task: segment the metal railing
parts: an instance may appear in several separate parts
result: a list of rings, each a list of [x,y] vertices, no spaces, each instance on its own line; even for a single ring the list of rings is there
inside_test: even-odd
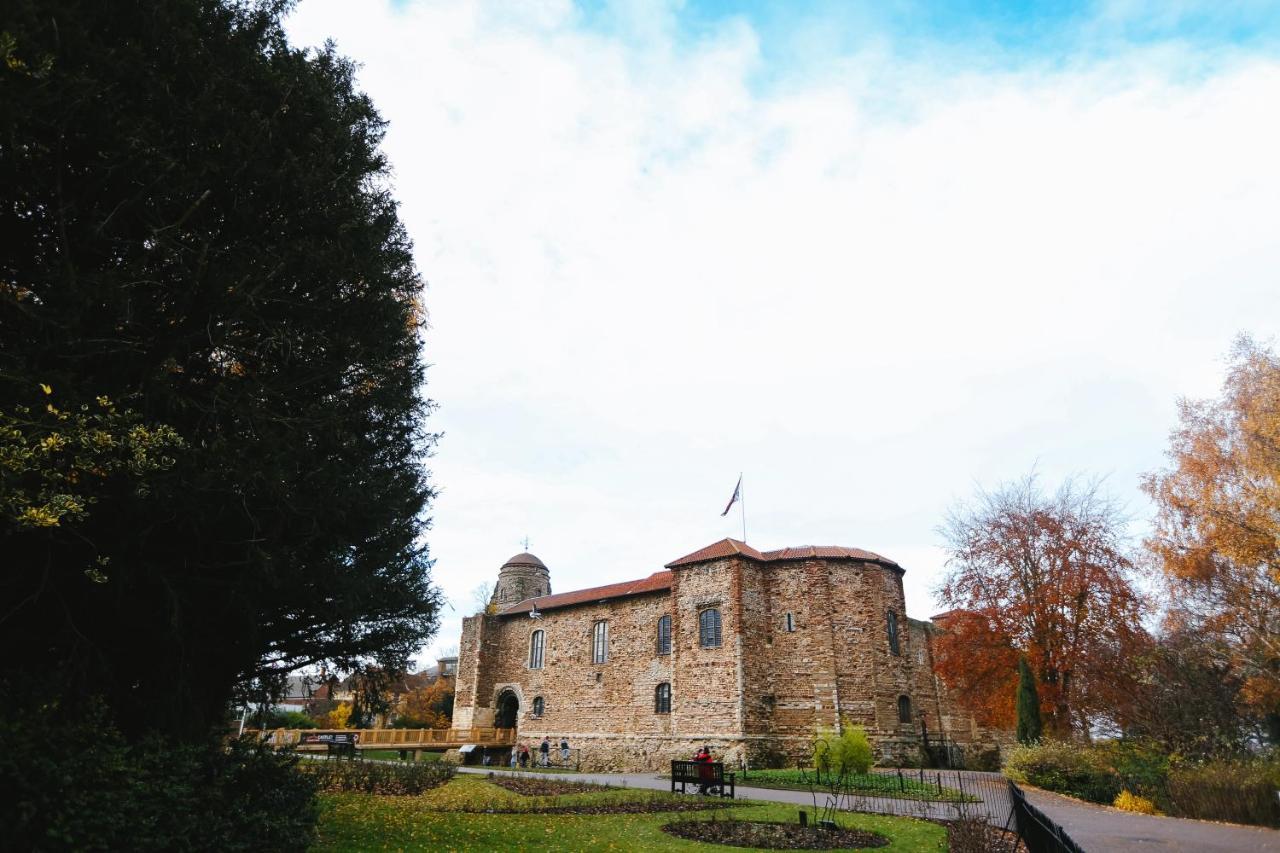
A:
[[[1066,833],[1061,826],[1050,819],[1041,811],[1025,799],[1025,794],[1011,780],[1008,785],[1013,807],[1013,815],[1016,831],[1030,853],[1084,853],[1083,848],[1079,847]]]
[[[357,749],[389,748],[396,749],[437,746],[443,748],[456,744],[510,745],[515,742],[515,729],[474,727],[466,729],[280,729],[261,731],[261,738],[276,747],[297,746],[304,732],[312,735],[325,734],[355,734]]]

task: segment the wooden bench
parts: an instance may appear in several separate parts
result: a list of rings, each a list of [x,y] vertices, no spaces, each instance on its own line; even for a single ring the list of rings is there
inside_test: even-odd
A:
[[[676,786],[679,782],[681,793],[685,793],[687,784],[699,785],[698,793],[715,793],[722,797],[735,798],[735,776],[733,772],[726,773],[722,762],[705,762],[672,760],[671,765],[671,792],[676,794]]]

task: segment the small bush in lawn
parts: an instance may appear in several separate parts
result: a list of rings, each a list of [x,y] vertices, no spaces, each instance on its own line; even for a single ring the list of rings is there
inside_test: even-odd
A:
[[[814,764],[820,777],[831,776],[838,779],[867,773],[873,762],[873,752],[863,727],[846,725],[841,732],[825,731],[815,740],[814,751]]]
[[[1006,764],[1005,773],[1013,780],[1100,804],[1111,804],[1121,791],[1122,781],[1115,771],[1098,751],[1080,744],[1057,741],[1043,741],[1038,744],[1018,747],[1012,751]]]
[[[306,761],[302,766],[305,774],[316,783],[320,790],[328,792],[358,792],[382,795],[417,795],[448,782],[454,776],[454,765],[443,762],[423,762],[396,764],[377,762],[337,760]]]
[[[1122,790],[1113,803],[1115,808],[1126,811],[1150,815],[1159,814],[1153,801],[1144,797],[1134,794],[1127,790]]]

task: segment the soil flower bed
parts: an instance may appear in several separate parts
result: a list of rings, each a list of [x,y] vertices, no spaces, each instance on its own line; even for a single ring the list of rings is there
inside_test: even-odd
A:
[[[665,825],[663,831],[681,838],[706,843],[749,848],[818,850],[855,849],[883,847],[891,843],[887,837],[871,832],[847,828],[821,829],[789,823],[735,820],[703,820],[679,822]]]
[[[517,777],[505,777],[494,776],[489,782],[507,790],[525,796],[554,796],[570,794],[596,793],[620,789],[611,786],[551,779],[541,779]]]

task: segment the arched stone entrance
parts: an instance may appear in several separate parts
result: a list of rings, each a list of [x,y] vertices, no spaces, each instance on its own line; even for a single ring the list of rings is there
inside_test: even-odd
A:
[[[504,690],[497,699],[494,724],[496,728],[503,728],[512,729],[516,728],[520,704],[517,696],[514,691]]]

